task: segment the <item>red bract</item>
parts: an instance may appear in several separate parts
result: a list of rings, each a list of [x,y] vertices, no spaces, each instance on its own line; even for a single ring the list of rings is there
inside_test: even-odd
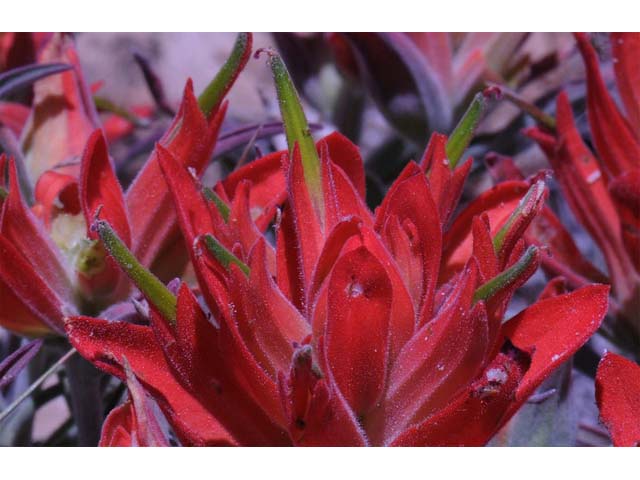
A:
[[[585,63],[587,74],[587,110],[591,132],[598,156],[593,155],[582,139],[576,126],[567,95],[561,92],[557,102],[557,131],[553,134],[538,128],[530,129],[527,133],[537,141],[548,157],[567,201],[577,218],[600,248],[606,260],[613,296],[613,312],[618,320],[615,325],[621,336],[636,345],[640,342],[640,230],[640,139],[636,116],[639,103],[633,85],[633,79],[640,77],[640,69],[633,46],[639,42],[640,34],[627,33],[611,35],[616,77],[628,119],[621,113],[607,89],[599,70],[597,55],[586,34],[575,34]],[[575,287],[603,276],[585,264],[581,257],[564,255],[562,261],[570,268],[567,277]],[[559,248],[569,243],[560,239]]]
[[[271,53],[269,60],[275,78],[291,150],[264,157],[238,171],[232,180],[220,183],[212,190],[202,188],[185,167],[184,153],[158,149],[159,163],[170,191],[204,302],[184,282],[175,296],[142,267],[104,219],[93,224],[107,248],[145,294],[151,306],[149,327],[74,316],[65,323],[69,338],[81,354],[106,371],[126,379],[125,357],[136,377],[155,398],[184,444],[220,443],[254,445],[484,445],[556,366],[565,361],[596,331],[607,310],[608,286],[597,285],[539,301],[509,320],[504,315],[512,294],[537,270],[539,247],[527,246],[522,236],[545,202],[545,184],[538,179],[522,183],[511,209],[496,204],[473,203],[447,227],[470,163],[451,171],[444,153],[447,137],[435,135],[421,165],[409,163],[375,212],[369,211],[364,201],[363,168],[357,148],[337,133],[313,143],[294,89],[281,59]],[[219,422],[215,429],[190,414],[195,403]],[[275,216],[275,247],[268,240],[268,222]],[[281,213],[273,212],[273,200],[284,198]],[[512,185],[499,185],[490,195],[500,195]],[[255,172],[265,172],[263,184]],[[131,429],[130,419],[119,426]]]
[[[640,366],[631,361],[612,353],[606,353],[599,365],[596,377],[596,397],[601,419],[610,433],[614,446],[640,446]]]
[[[103,133],[94,121],[95,109],[81,77],[75,52],[69,38],[55,35],[45,47],[42,54],[47,60],[64,58],[76,67],[55,80],[50,77],[37,83],[30,124],[24,142],[27,168],[35,183],[35,204],[31,209],[23,195],[24,184],[31,188],[29,178],[19,177],[17,162],[2,155],[0,160],[0,297],[3,306],[0,312],[0,325],[25,335],[64,334],[63,317],[83,312],[98,312],[127,297],[129,286],[122,272],[106,254],[90,227],[97,215],[109,221],[125,244],[132,249],[145,265],[174,276],[182,272],[186,262],[185,258],[166,255],[167,250],[180,241],[176,217],[158,161],[159,151],[165,151],[180,158],[183,166],[200,175],[211,158],[218,133],[226,111],[224,96],[248,59],[251,49],[251,35],[240,35],[234,52],[220,76],[198,101],[194,95],[191,80],[187,82],[180,107],[171,125],[127,192],[123,192],[116,176]],[[7,165],[9,178],[3,178]],[[52,137],[61,143],[51,144]],[[58,108],[56,102],[62,102],[63,108]]]

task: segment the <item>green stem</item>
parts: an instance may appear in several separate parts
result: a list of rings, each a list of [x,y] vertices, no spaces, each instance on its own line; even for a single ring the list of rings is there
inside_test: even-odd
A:
[[[208,117],[212,111],[216,110],[233,83],[235,79],[246,64],[251,53],[252,37],[250,33],[240,33],[237,37],[230,56],[214,78],[207,86],[198,99],[198,103],[203,114]]]
[[[226,269],[228,269],[232,263],[239,267],[245,275],[249,276],[250,272],[250,268],[246,264],[236,257],[233,253],[228,250],[211,235],[207,234],[203,237],[205,245],[209,251],[222,265]]]
[[[176,298],[166,286],[154,275],[138,262],[138,261],[132,253],[126,246],[107,222],[103,220],[96,220],[92,227],[97,231],[106,249],[112,258],[118,263],[121,268],[146,297],[148,301],[152,303],[163,316],[167,320],[175,326],[177,302]]]
[[[491,98],[500,94],[500,90],[496,87],[491,87],[481,92],[477,93],[464,114],[449,137],[446,146],[446,153],[450,168],[454,170],[465,151],[471,142],[474,136],[478,126],[489,104]]]
[[[269,63],[275,83],[282,119],[285,126],[285,131],[290,155],[292,155],[297,144],[302,162],[305,182],[313,205],[320,222],[324,221],[324,199],[322,185],[320,161],[316,147],[303,109],[297,92],[282,58],[274,52],[267,52],[269,56]]]
[[[512,284],[524,273],[534,260],[538,252],[538,247],[534,246],[530,246],[518,261],[508,269],[502,272],[479,287],[474,294],[474,303],[482,300],[486,300],[490,298],[500,291]]]
[[[230,215],[230,209],[229,207],[215,191],[209,187],[205,187],[202,191],[206,199],[214,203],[217,209],[223,218],[227,223]]]

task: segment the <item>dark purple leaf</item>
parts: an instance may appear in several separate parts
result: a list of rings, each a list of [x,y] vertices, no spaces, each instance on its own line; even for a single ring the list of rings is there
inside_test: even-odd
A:
[[[43,343],[43,339],[37,339],[25,344],[6,358],[0,363],[0,390],[13,381],[18,374],[23,370],[39,351]]]
[[[258,129],[259,131],[255,138],[257,140],[273,136],[279,134],[284,133],[284,128],[282,122],[268,122],[270,123],[248,125],[220,135],[214,151],[214,157],[224,154],[246,144],[251,141]],[[309,124],[310,131],[317,131],[323,127],[318,124]]]
[[[175,116],[175,112],[173,108],[170,107],[165,94],[162,82],[152,68],[148,59],[143,54],[136,50],[132,52],[132,54],[138,66],[142,71],[145,81],[154,100],[159,109],[171,117]]]
[[[381,111],[397,129],[418,142],[425,142],[429,131],[446,131],[450,128],[452,120],[452,109],[445,90],[415,44],[406,35],[399,33],[350,33],[344,34],[352,48],[361,78]]]
[[[1,73],[0,74],[0,99],[20,89],[25,87],[42,78],[69,70],[73,67],[69,64],[57,63],[49,63],[45,64],[33,64],[20,67]]]

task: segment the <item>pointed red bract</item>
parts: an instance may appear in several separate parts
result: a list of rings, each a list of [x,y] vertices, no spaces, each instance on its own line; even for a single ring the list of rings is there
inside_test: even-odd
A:
[[[640,59],[637,53],[640,49],[640,33],[634,32],[628,32],[626,33],[611,33],[610,37],[611,41],[612,53],[614,60],[613,64],[616,77],[617,86],[623,101],[627,117],[631,125],[637,139],[640,139]]]
[[[610,433],[614,446],[640,446],[640,366],[622,356],[607,352],[599,364],[596,377],[596,399],[600,413],[600,417]]]
[[[608,300],[609,286],[594,285],[585,287],[570,293],[556,296],[542,300],[524,310],[505,325],[503,332],[513,345],[531,355],[531,364],[517,388],[515,402],[512,406],[513,411],[533,393],[535,389],[548,374],[575,353],[579,347],[595,333],[608,309]]]
[[[155,340],[154,334],[150,328],[118,322],[111,323],[86,317],[72,317],[66,321],[66,330],[70,341],[84,357],[89,359],[104,370],[125,380],[126,376],[122,363],[125,356],[138,378],[155,397],[180,438],[195,445],[234,444],[234,440],[219,424],[172,376],[161,349]]]
[[[79,188],[80,199],[87,226],[87,236],[91,238],[97,238],[97,233],[91,231],[90,227],[99,212],[100,218],[109,222],[125,245],[129,246],[131,242],[131,236],[127,214],[124,203],[123,194],[108,154],[106,141],[101,131],[96,129],[90,137],[85,148],[81,161],[81,166]]]
[[[603,169],[609,177],[614,177],[633,168],[640,166],[640,141],[635,136],[626,120],[619,111],[604,82],[600,73],[596,52],[585,33],[574,34],[585,63],[587,74],[587,109],[590,127],[593,138]]]

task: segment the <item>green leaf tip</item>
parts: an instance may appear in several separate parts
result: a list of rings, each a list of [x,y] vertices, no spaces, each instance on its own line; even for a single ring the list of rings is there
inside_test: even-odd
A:
[[[121,106],[116,104],[105,97],[94,95],[93,100],[96,107],[99,111],[112,113],[117,116],[131,123],[136,127],[148,127],[150,123],[147,119],[139,117]]]
[[[249,276],[250,272],[250,268],[243,262],[221,244],[216,238],[209,234],[205,234],[203,238],[205,245],[210,253],[217,259],[224,268],[228,270],[231,264],[238,266],[245,275]]]
[[[230,208],[214,190],[208,187],[204,187],[202,191],[204,196],[207,201],[213,202],[219,212],[223,218],[227,223],[230,215]]]
[[[4,187],[0,187],[0,198],[2,199],[6,199],[8,196],[8,192]]]
[[[265,52],[268,56],[268,64],[272,72],[276,88],[282,119],[284,124],[289,152],[292,157],[297,144],[301,158],[305,181],[316,212],[322,222],[324,215],[324,204],[322,186],[320,162],[316,146],[297,92],[290,75],[282,58],[274,50],[262,49],[256,52],[256,57]]]
[[[474,303],[483,300],[487,300],[503,289],[514,283],[537,259],[539,255],[539,248],[535,246],[530,246],[516,263],[506,270],[497,275],[476,289],[473,297]]]
[[[97,232],[105,248],[110,255],[144,295],[155,307],[171,324],[175,325],[176,319],[177,299],[165,285],[154,275],[138,262],[135,257],[118,236],[109,223],[103,220],[95,220],[92,226],[92,230]]]
[[[519,219],[525,219],[533,214],[543,199],[546,187],[545,181],[541,179],[535,182],[520,201],[505,223],[493,238],[493,245],[496,253],[500,251],[509,232],[513,226],[517,223]]]
[[[485,88],[482,92],[477,93],[464,114],[450,135],[445,148],[449,165],[452,170],[456,167],[459,161],[472,140],[479,124],[485,113],[491,100],[500,97],[502,93],[501,89],[496,86]]]
[[[200,108],[204,115],[208,117],[212,112],[216,110],[231,87],[239,74],[243,70],[251,55],[253,39],[251,33],[238,33],[236,40],[229,57],[213,79],[207,86],[199,97],[198,102]]]

